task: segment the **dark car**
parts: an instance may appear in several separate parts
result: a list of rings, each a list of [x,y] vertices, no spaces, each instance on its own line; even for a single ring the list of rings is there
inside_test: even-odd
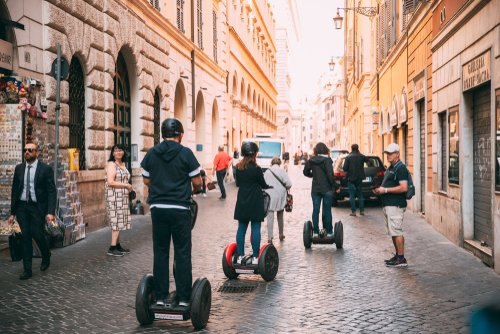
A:
[[[373,156],[367,155],[368,161],[364,163],[365,178],[362,183],[362,188],[364,199],[375,198],[379,197],[373,193],[373,189],[381,185],[384,175],[386,169],[383,164],[382,160],[377,156]],[[333,206],[337,206],[339,200],[342,200],[349,197],[347,175],[342,169],[346,154],[340,156],[335,162],[334,167],[334,178],[336,185],[336,189],[340,191],[334,194]]]

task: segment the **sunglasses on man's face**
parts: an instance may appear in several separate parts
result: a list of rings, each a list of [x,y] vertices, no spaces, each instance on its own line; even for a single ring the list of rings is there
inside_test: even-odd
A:
[[[28,152],[32,153],[37,151],[37,149],[33,148],[24,148],[23,150],[24,152]]]

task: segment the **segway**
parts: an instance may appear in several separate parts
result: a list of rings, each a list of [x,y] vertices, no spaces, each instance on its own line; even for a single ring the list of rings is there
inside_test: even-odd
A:
[[[260,249],[258,259],[259,260],[257,265],[251,263],[252,256],[248,256],[244,257],[241,264],[237,264],[237,253],[236,251],[237,245],[234,241],[225,248],[222,259],[222,268],[227,278],[231,279],[235,279],[241,274],[259,274],[264,280],[268,282],[273,280],[278,272],[279,264],[279,257],[276,248],[271,244],[264,244]]]
[[[311,244],[331,244],[335,243],[337,249],[342,249],[343,245],[343,225],[341,221],[337,221],[334,225],[334,230],[333,237],[327,237],[326,231],[324,229],[320,231],[319,237],[313,237],[313,225],[311,221],[304,222],[303,235],[303,239],[304,247],[307,249],[311,248]]]
[[[156,305],[156,295],[154,289],[154,277],[150,274],[145,274],[139,283],[136,294],[135,306],[136,312],[136,318],[141,325],[149,325],[155,320],[187,320],[191,319],[192,324],[195,329],[204,329],[208,322],[211,306],[211,301],[212,295],[210,282],[204,277],[196,279],[192,287],[190,302],[188,307],[178,305],[179,302],[176,296],[176,291],[171,292],[167,298],[167,305]],[[193,229],[196,222],[198,208],[197,202],[191,199],[190,208],[192,215],[192,220],[191,225]],[[174,261],[173,266],[173,274],[175,278],[176,265]]]

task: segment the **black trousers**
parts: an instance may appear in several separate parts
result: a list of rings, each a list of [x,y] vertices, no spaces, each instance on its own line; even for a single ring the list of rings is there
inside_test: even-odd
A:
[[[45,217],[38,207],[36,203],[21,202],[16,213],[16,217],[21,229],[22,234],[23,252],[23,266],[25,272],[32,272],[32,261],[33,253],[32,238],[35,240],[42,254],[42,261],[50,259],[50,253],[48,245],[44,235],[45,225]]]
[[[216,173],[218,185],[220,189],[222,198],[226,198],[226,193],[224,185],[224,179],[226,175],[226,169],[222,169],[224,170],[216,171]]]
[[[191,210],[173,209],[151,208],[152,222],[154,262],[153,265],[154,285],[157,299],[165,299],[169,293],[169,264],[170,242],[172,238],[174,249],[174,274],[177,296],[180,301],[190,301],[192,284],[191,239]]]

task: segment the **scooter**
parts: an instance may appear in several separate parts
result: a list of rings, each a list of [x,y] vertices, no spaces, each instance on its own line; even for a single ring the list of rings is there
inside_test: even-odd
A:
[[[305,248],[307,249],[311,248],[311,244],[331,244],[335,243],[337,249],[342,249],[343,245],[343,225],[341,221],[337,221],[334,225],[334,230],[333,237],[327,237],[326,230],[322,229],[317,237],[313,237],[313,225],[311,221],[307,221],[304,223],[303,234],[303,243]]]
[[[239,265],[237,262],[237,251],[236,253],[237,244],[234,242],[227,245],[223,253],[222,264],[223,272],[228,279],[236,279],[241,274],[259,274],[267,282],[272,281],[275,277],[278,271],[279,265],[279,258],[278,253],[274,245],[265,243],[260,249],[258,259],[258,264],[251,264],[252,256],[245,256]]]

